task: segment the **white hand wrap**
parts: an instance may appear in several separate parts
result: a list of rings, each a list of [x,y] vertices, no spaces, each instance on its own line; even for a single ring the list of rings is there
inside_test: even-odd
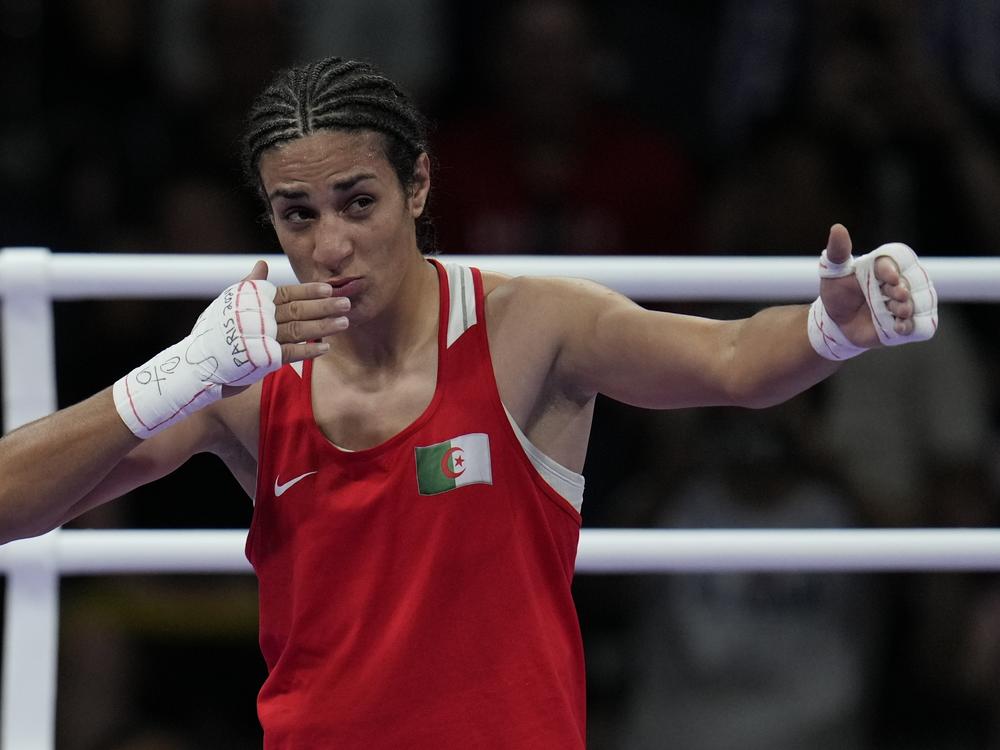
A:
[[[819,296],[810,306],[807,328],[810,341],[815,351],[824,358],[835,361],[842,361],[856,356],[866,351],[865,347],[854,346],[829,315]]]
[[[855,265],[856,274],[867,299],[880,341],[887,346],[891,346],[930,339],[936,331],[938,323],[937,296],[935,288],[926,271],[920,264],[914,251],[903,243],[889,243],[858,259]],[[913,306],[914,330],[908,334],[897,333],[894,327],[895,319],[885,303],[888,299],[881,294],[880,283],[875,273],[875,260],[882,256],[888,256],[894,260],[909,290]]]
[[[901,243],[890,243],[856,259],[851,257],[844,263],[837,264],[830,261],[824,249],[820,259],[819,272],[820,278],[839,278],[855,274],[868,305],[877,335],[883,345],[892,346],[930,339],[936,331],[938,322],[937,295],[931,280],[912,249]],[[813,347],[822,357],[833,360],[841,360],[856,356],[866,350],[851,343],[828,314],[821,299],[817,298],[811,307],[808,320],[808,334]],[[882,294],[880,282],[875,273],[875,263],[879,257],[889,256],[896,264],[909,290],[913,308],[914,330],[907,334],[898,333],[895,329],[895,318],[888,306],[889,298]]]
[[[162,352],[115,383],[113,390],[116,407],[122,419],[133,433],[145,439],[222,397],[223,385],[241,386],[250,385],[281,366],[281,350],[278,342],[274,303],[275,287],[269,281],[241,281],[227,288],[204,311],[187,337]]]

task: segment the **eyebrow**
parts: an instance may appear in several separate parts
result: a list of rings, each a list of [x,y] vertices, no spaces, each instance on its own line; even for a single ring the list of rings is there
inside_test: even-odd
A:
[[[337,182],[333,185],[333,190],[347,190],[353,187],[360,182],[369,179],[375,179],[378,177],[373,173],[361,173]]]
[[[360,182],[370,179],[375,179],[378,177],[373,173],[360,173],[336,182],[331,186],[334,191],[344,191],[350,189]],[[272,201],[277,198],[283,198],[287,200],[296,200],[308,197],[308,193],[304,190],[298,189],[293,189],[277,188],[268,195],[268,200]]]

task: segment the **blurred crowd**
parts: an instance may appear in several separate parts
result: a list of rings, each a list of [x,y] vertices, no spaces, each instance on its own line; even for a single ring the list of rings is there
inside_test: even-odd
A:
[[[993,255],[1000,241],[1000,0],[707,0],[703,2],[378,0],[0,0],[0,245],[45,245],[57,251],[278,253],[257,197],[241,183],[237,144],[245,108],[274,70],[328,53],[370,59],[409,90],[435,122],[431,208],[442,253],[671,254],[818,254],[834,221],[845,223],[861,253],[887,241],[905,241],[925,256]],[[595,750],[1000,749],[1000,579],[986,574],[748,574],[577,577],[576,591],[588,656],[590,746]],[[991,304],[945,305],[941,331],[930,344],[865,355],[817,388],[779,408],[763,411],[717,409],[654,414],[600,401],[586,472],[585,527],[819,527],[1000,526],[996,329],[1000,311]],[[255,643],[255,588],[250,577],[158,577],[65,581],[60,656],[59,747],[68,750],[174,750],[260,746],[253,701],[264,671]],[[60,405],[67,405],[105,386],[189,328],[204,300],[58,303],[57,348]],[[197,458],[174,476],[81,518],[80,527],[246,527],[251,505],[217,462]],[[748,306],[662,302],[657,308],[733,318],[753,312]],[[79,368],[96,331],[105,343],[100,362]]]

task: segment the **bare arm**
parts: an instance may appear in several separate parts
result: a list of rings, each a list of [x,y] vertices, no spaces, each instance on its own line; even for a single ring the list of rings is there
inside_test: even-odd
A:
[[[140,440],[125,426],[114,407],[109,388],[80,403],[29,424],[0,439],[0,473],[5,479],[0,488],[0,506],[4,511],[0,525],[0,543],[46,533],[89,510],[172,472],[198,452],[211,452],[221,457],[242,485],[252,494],[253,458],[235,432],[256,421],[257,388],[195,414],[148,440]]]
[[[125,424],[109,388],[84,401],[29,424],[0,439],[0,543],[45,533],[87,510],[173,471],[195,453],[209,451],[219,454],[248,491],[247,467],[256,445],[256,389],[222,387],[225,398],[141,440]],[[282,363],[315,357],[325,351],[325,346],[311,341],[344,329],[343,302],[332,297],[332,288],[324,284],[282,286],[275,295],[276,338],[281,348]],[[260,262],[248,278],[265,279],[267,266]]]
[[[220,457],[251,497],[255,466],[257,404],[259,400],[259,385],[196,413],[147,440],[136,438],[120,419],[108,389],[78,404],[31,423],[0,439],[0,475],[5,477],[0,489],[0,543],[46,533],[91,509],[171,473],[197,453],[210,452]]]
[[[83,499],[95,491],[125,458],[142,443],[123,423],[115,408],[109,388],[84,401],[24,426],[0,439],[0,510],[0,543],[47,532],[85,509],[74,510]],[[132,471],[132,481],[121,487],[123,492],[154,478],[157,472],[150,464],[151,472]],[[173,446],[174,454],[190,456],[197,447],[178,444]],[[168,429],[158,443],[172,445],[176,440]]]
[[[839,366],[819,356],[808,341],[806,306],[768,308],[745,320],[720,321],[645,310],[619,295],[587,281],[547,281],[548,288],[540,296],[547,308],[541,318],[555,322],[559,344],[554,371],[565,391],[583,398],[599,392],[626,403],[653,408],[729,405],[761,407],[780,403],[827,377]],[[867,347],[880,345],[864,295],[854,276],[821,280],[821,294],[827,310],[854,344]],[[877,260],[878,274],[901,333],[911,330],[913,309],[908,289],[890,258]],[[840,264],[851,256],[851,243],[846,228],[834,225],[826,248],[829,259]]]
[[[556,370],[561,380],[582,397],[600,392],[612,398],[638,406],[661,409],[719,405],[768,406],[787,399],[824,379],[839,366],[816,355],[806,336],[806,306],[768,308],[745,320],[723,321],[646,310],[615,293],[584,282],[571,282],[577,300],[575,317],[557,361]]]

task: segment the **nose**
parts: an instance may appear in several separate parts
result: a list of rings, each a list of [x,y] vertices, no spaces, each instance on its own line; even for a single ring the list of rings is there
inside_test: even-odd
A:
[[[313,258],[315,262],[332,270],[338,270],[354,252],[354,242],[349,229],[341,219],[335,215],[322,214],[317,222],[314,237]]]

